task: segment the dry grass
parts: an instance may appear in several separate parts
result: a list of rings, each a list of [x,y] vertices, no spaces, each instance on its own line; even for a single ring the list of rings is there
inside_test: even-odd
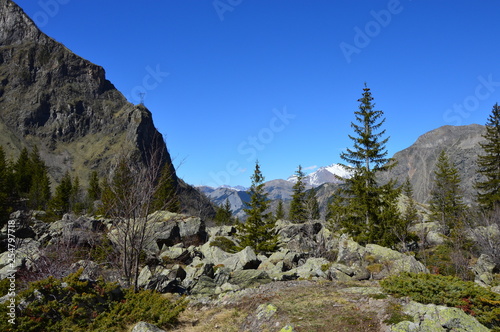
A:
[[[387,328],[383,322],[387,317],[386,311],[389,301],[384,299],[375,300],[372,295],[357,292],[341,291],[347,285],[332,282],[292,281],[294,282],[273,283],[245,292],[241,295],[235,295],[228,300],[218,300],[209,305],[194,304],[180,316],[181,324],[175,331],[182,332],[249,331],[253,332],[264,331],[278,331],[288,324],[293,325],[296,332],[324,331],[347,331],[351,332],[360,331],[383,331]],[[261,321],[257,318],[257,306],[268,303],[275,305],[278,309],[272,317]],[[362,285],[368,287],[375,285],[366,283]],[[351,286],[360,287],[359,283]]]

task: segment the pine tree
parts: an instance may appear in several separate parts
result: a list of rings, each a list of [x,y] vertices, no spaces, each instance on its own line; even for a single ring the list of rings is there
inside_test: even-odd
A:
[[[32,209],[40,209],[45,210],[51,198],[50,183],[47,167],[42,159],[41,159],[38,148],[35,145],[30,154],[28,168],[31,175],[31,179],[28,194],[29,201],[28,202],[28,206]]]
[[[275,212],[275,219],[277,220],[281,220],[285,218],[285,213],[283,205],[283,201],[280,199],[278,202],[277,208]]]
[[[96,201],[101,199],[102,190],[99,181],[99,177],[97,171],[94,171],[90,173],[89,178],[89,186],[87,190],[87,196],[91,202]]]
[[[9,213],[11,209],[12,203],[11,198],[12,200],[12,183],[10,182],[11,176],[11,171],[2,146],[0,146],[0,227],[8,221]]]
[[[479,204],[487,210],[495,210],[500,208],[500,108],[498,104],[495,104],[486,124],[486,134],[482,136],[485,138],[485,142],[479,144],[484,152],[479,155],[477,160],[478,172],[484,177],[484,181],[478,181],[475,185],[478,192],[477,200]]]
[[[52,199],[50,204],[51,208],[55,214],[60,216],[71,211],[71,205],[73,190],[72,180],[69,171],[67,171],[61,180],[58,186],[56,187],[54,196]]]
[[[155,197],[153,205],[153,209],[158,210],[166,210],[177,213],[181,211],[181,206],[179,198],[177,191],[177,187],[176,183],[172,164],[166,163],[163,167],[161,173],[160,181]]]
[[[244,210],[247,215],[247,221],[238,225],[238,238],[240,242],[240,247],[244,248],[248,246],[252,247],[257,253],[266,253],[274,251],[278,249],[278,236],[275,230],[275,225],[276,221],[272,215],[268,210],[270,202],[264,190],[264,177],[261,172],[259,163],[256,161],[255,171],[251,178],[252,184],[249,190],[250,201]]]
[[[343,198],[342,217],[339,221],[341,226],[351,234],[355,240],[361,243],[375,243],[383,245],[394,245],[394,238],[391,229],[394,224],[398,222],[399,214],[397,207],[397,198],[400,190],[395,187],[395,181],[390,181],[386,184],[380,186],[377,182],[377,174],[388,170],[395,166],[395,162],[387,157],[386,144],[389,138],[383,138],[386,130],[379,130],[385,121],[382,111],[374,109],[373,98],[369,88],[365,86],[359,106],[359,110],[355,112],[356,123],[350,123],[357,136],[348,135],[354,144],[353,149],[348,148],[346,152],[341,153],[341,158],[350,166],[344,165],[342,166],[351,171],[353,176],[345,180],[341,194]]]
[[[439,156],[435,167],[433,188],[431,192],[430,206],[431,216],[431,220],[441,223],[441,225],[447,228],[447,231],[450,231],[460,219],[465,209],[465,205],[463,201],[462,191],[460,187],[460,178],[458,174],[458,170],[451,164],[447,155],[443,149]]]
[[[305,222],[307,218],[306,203],[306,196],[304,179],[305,175],[300,164],[296,173],[296,181],[293,187],[292,202],[291,200],[289,215],[289,220],[295,223],[300,223]]]
[[[16,188],[16,191],[20,197],[27,198],[31,185],[32,177],[30,170],[30,162],[29,151],[25,146],[22,150],[14,166],[14,172]]]
[[[232,212],[230,204],[229,199],[226,199],[225,203],[223,205],[216,207],[215,223],[218,225],[228,225],[233,223]]]
[[[316,220],[320,219],[320,210],[318,201],[316,197],[315,191],[316,190],[312,189],[307,192],[306,201],[305,208],[306,206],[306,211],[307,219],[310,220]]]

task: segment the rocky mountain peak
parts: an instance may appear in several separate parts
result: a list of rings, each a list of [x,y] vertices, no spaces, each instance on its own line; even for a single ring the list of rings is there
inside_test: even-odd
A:
[[[0,45],[18,45],[27,42],[38,42],[43,41],[40,39],[46,39],[45,35],[41,33],[34,23],[17,4],[10,0],[0,0]]]

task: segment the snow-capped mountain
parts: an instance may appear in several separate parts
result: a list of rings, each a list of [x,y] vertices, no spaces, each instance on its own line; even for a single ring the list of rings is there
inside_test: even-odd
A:
[[[317,170],[309,174],[304,177],[304,182],[307,186],[316,187],[321,185],[325,183],[340,183],[341,181],[336,176],[343,178],[349,178],[351,175],[351,173],[339,164],[334,164],[327,166],[318,168]],[[297,175],[292,175],[286,180],[295,183],[297,179]]]

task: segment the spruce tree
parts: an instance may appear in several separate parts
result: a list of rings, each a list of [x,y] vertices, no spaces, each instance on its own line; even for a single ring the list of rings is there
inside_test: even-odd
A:
[[[280,199],[278,202],[278,204],[275,213],[275,219],[277,220],[281,220],[285,218],[285,213],[283,205],[283,201]]]
[[[295,223],[302,223],[307,220],[306,201],[306,196],[304,179],[305,175],[300,164],[296,173],[296,181],[293,187],[292,202],[291,200],[289,215],[289,220]]]
[[[232,212],[230,204],[229,199],[226,199],[224,204],[222,204],[216,208],[215,223],[218,225],[228,225],[233,223]]]
[[[179,196],[178,196],[174,170],[172,164],[166,163],[162,168],[160,180],[157,191],[156,191],[153,205],[153,209],[157,210],[161,209],[177,213],[181,211],[181,206]]]
[[[257,253],[267,253],[272,252],[278,249],[278,236],[275,229],[275,225],[276,221],[273,215],[268,211],[270,202],[264,190],[264,177],[261,172],[259,163],[257,161],[254,172],[251,178],[252,184],[248,192],[250,197],[250,201],[244,210],[247,215],[247,220],[243,223],[238,224],[238,238],[240,243],[240,247],[244,248],[248,246],[252,247]]]
[[[443,226],[446,227],[446,231],[450,231],[460,220],[465,209],[465,205],[463,201],[462,191],[460,187],[461,180],[459,176],[458,171],[450,161],[445,151],[442,150],[435,165],[433,189],[431,191],[430,207],[431,215],[431,220],[438,222]]]
[[[320,219],[320,210],[318,201],[316,197],[316,194],[314,189],[310,189],[306,194],[306,211],[307,219],[310,220],[316,220]]]
[[[483,153],[478,155],[477,163],[478,167],[478,172],[483,176],[484,180],[476,182],[475,186],[477,190],[477,200],[480,205],[487,210],[495,210],[500,208],[500,108],[497,102],[494,106],[486,124],[486,134],[482,136],[485,138],[485,142],[480,143]]]
[[[31,175],[31,179],[28,194],[29,201],[28,202],[28,206],[32,209],[46,209],[51,197],[50,184],[49,176],[47,167],[44,162],[41,158],[37,146],[34,146],[29,156],[29,164],[28,168]]]
[[[0,146],[0,227],[8,221],[9,213],[11,209],[12,203],[11,199],[12,197],[12,192],[11,188],[12,184],[10,181],[11,177],[10,172],[10,168],[7,160],[2,146]]]
[[[87,190],[87,196],[92,203],[93,201],[100,200],[101,198],[102,191],[101,186],[99,181],[99,177],[97,171],[94,171],[90,173],[89,178],[89,186]]]
[[[21,152],[14,166],[14,173],[16,188],[17,193],[20,197],[27,198],[31,185],[32,176],[30,170],[30,160],[28,148],[24,147]]]
[[[354,144],[353,149],[349,148],[339,156],[348,164],[342,166],[352,172],[352,177],[344,180],[341,193],[343,197],[342,216],[339,221],[341,226],[352,235],[355,240],[363,244],[372,243],[389,246],[394,244],[395,240],[391,230],[392,226],[399,221],[399,213],[397,207],[397,198],[399,194],[399,189],[395,187],[395,181],[391,180],[386,185],[378,185],[377,180],[377,174],[388,170],[395,166],[395,162],[387,157],[386,143],[388,142],[389,137],[384,138],[385,130],[380,130],[385,121],[382,110],[375,110],[375,106],[372,102],[373,98],[369,88],[365,85],[359,107],[355,114],[356,122],[351,123],[355,136],[348,135]]]
[[[72,196],[74,192],[70,173],[67,171],[61,180],[59,184],[55,189],[55,193],[52,199],[50,204],[51,208],[55,214],[60,216],[71,211]]]

